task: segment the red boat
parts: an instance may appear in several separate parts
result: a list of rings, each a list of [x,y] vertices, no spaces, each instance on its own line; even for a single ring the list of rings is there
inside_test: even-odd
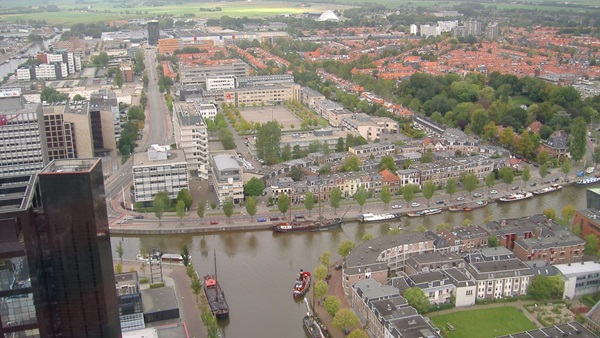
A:
[[[296,297],[300,297],[304,296],[309,289],[310,288],[311,280],[311,276],[310,272],[304,271],[301,270],[299,275],[295,282],[293,292],[293,296]]]

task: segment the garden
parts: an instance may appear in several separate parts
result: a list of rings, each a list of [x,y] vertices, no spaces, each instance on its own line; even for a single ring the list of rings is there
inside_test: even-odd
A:
[[[478,338],[495,337],[537,328],[518,308],[511,306],[500,307],[463,311],[429,317],[435,325],[443,332],[445,337],[452,338]]]

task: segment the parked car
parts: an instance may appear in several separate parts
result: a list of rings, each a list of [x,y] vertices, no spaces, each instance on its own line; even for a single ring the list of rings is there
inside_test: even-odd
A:
[[[514,190],[518,190],[520,188],[518,186],[514,186],[510,189]]]
[[[584,176],[584,172],[582,171],[577,173],[577,177],[583,177]]]
[[[547,180],[542,183],[546,184],[550,184],[552,182],[548,180]]]
[[[334,269],[337,270],[338,270],[342,269],[342,265],[341,264],[337,264]]]
[[[475,193],[474,192],[473,197],[477,198],[482,196],[481,193]]]
[[[492,190],[491,189],[490,194],[497,194],[498,193],[497,190]]]
[[[532,187],[536,186],[537,185],[536,182],[533,182],[529,185]]]
[[[414,207],[418,207],[421,205],[419,204],[420,203],[415,202],[411,203],[411,206]]]
[[[391,208],[394,209],[400,209],[402,206],[399,204],[395,204],[394,206],[393,204]]]
[[[281,218],[278,217],[270,217],[270,221],[277,221]]]
[[[559,181],[561,179],[557,177],[558,178],[556,178],[552,181],[555,183]]]
[[[445,204],[445,202],[441,200],[439,200],[435,202],[436,204],[440,205]]]
[[[462,201],[466,198],[463,196],[459,196],[458,198],[457,196],[457,201]]]
[[[134,219],[144,219],[144,216],[142,215],[136,215],[135,214]]]
[[[215,225],[218,224],[218,221],[214,220],[211,220],[210,223],[211,225]]]
[[[260,222],[266,222],[267,220],[267,219],[263,217],[261,217],[257,218],[257,221]]]

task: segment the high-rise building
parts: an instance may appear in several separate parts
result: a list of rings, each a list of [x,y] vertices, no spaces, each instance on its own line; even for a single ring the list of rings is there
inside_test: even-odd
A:
[[[208,179],[209,169],[208,137],[206,121],[206,117],[203,113],[202,105],[196,102],[181,102],[174,104],[174,133],[178,148],[184,150],[190,177],[199,177],[204,179]],[[216,113],[216,106],[215,109],[211,111]]]
[[[4,177],[0,178],[0,244],[0,299],[2,306],[0,313],[0,334],[4,337],[92,337],[103,338],[121,337],[118,308],[101,163],[100,159],[53,160],[37,174]]]
[[[133,174],[134,196],[136,202],[151,204],[156,194],[160,192],[166,191],[171,200],[176,200],[179,192],[183,189],[189,190],[188,170],[184,152],[182,149],[170,150],[169,146],[152,145],[148,149],[147,154],[135,154],[132,168]]]
[[[22,174],[32,174],[37,172],[43,168],[48,162],[48,157],[46,149],[45,134],[43,123],[42,107],[40,103],[27,103],[21,95],[21,90],[17,88],[8,88],[0,90],[0,177]]]
[[[160,38],[159,22],[155,20],[153,20],[147,22],[148,36],[148,44],[154,46],[158,45],[159,36]]]
[[[485,37],[488,39],[493,40],[498,38],[499,36],[499,28],[497,23],[491,23],[486,27],[485,32]]]
[[[468,20],[465,24],[467,31],[467,36],[472,35],[476,37],[480,36],[482,33],[482,26],[481,22],[476,21],[472,20]]]

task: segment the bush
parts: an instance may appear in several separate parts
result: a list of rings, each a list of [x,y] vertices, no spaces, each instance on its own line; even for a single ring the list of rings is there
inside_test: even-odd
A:
[[[164,287],[165,286],[164,282],[160,282],[158,283],[154,283],[149,285],[151,289],[160,288]]]
[[[140,284],[145,284],[149,282],[149,279],[147,278],[140,278],[139,281]]]
[[[444,310],[453,308],[456,306],[452,303],[442,303],[444,304],[433,305],[435,306],[430,306],[429,310],[425,313],[430,313],[436,311]]]

